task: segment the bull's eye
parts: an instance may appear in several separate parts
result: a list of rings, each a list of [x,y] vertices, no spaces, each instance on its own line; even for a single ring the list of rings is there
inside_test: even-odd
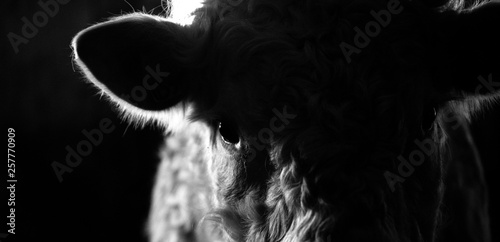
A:
[[[237,127],[234,123],[226,121],[222,121],[220,122],[219,123],[219,132],[221,137],[223,141],[229,144],[238,144],[240,139]]]

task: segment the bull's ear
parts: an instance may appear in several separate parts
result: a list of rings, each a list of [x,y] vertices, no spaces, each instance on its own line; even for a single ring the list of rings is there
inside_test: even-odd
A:
[[[73,40],[72,45],[76,62],[88,78],[108,95],[113,101],[131,108],[138,108],[142,110],[162,110],[167,109],[186,99],[191,95],[200,74],[200,65],[195,64],[200,58],[199,44],[200,39],[196,30],[163,20],[149,15],[136,13],[117,18],[88,28],[79,33]]]
[[[445,18],[440,19],[438,33],[444,36],[439,42],[434,52],[444,54],[445,58],[440,59],[441,63],[434,63],[439,74],[438,79],[447,83],[439,83],[448,89],[453,89],[471,94],[483,94],[495,92],[500,92],[500,1],[492,1],[477,8],[471,11],[463,12],[459,14],[449,15]]]

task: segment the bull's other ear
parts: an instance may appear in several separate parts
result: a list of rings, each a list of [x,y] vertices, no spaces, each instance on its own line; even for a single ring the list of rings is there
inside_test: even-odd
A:
[[[483,94],[495,92],[500,92],[500,1],[492,1],[468,12],[463,12],[459,14],[452,14],[440,19],[437,28],[438,33],[445,37],[437,41],[441,43],[437,45],[434,51],[443,55],[446,57],[440,59],[440,63],[435,63],[436,72],[439,73],[438,80],[443,87],[447,89],[453,89],[471,94]]]
[[[110,96],[113,101],[135,109],[157,111],[167,109],[188,98],[197,86],[200,65],[196,65],[201,53],[197,49],[200,45],[200,39],[195,30],[172,23],[150,15],[135,13],[92,26],[80,32],[73,40],[72,45],[76,62],[88,79]]]

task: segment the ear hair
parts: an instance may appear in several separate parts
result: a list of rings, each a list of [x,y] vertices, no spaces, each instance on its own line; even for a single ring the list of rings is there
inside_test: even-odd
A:
[[[139,13],[135,13],[116,18],[90,27],[80,32],[72,41],[74,60],[80,70],[87,78],[91,82],[119,109],[124,119],[140,127],[151,123],[165,127],[172,132],[182,128],[193,111],[193,107],[189,101],[192,93],[204,88],[197,87],[198,79],[195,75],[200,75],[199,66],[193,58],[201,58],[204,50],[194,48],[197,44],[196,34],[198,30],[185,27],[166,21],[162,18]]]
[[[119,112],[122,119],[138,128],[143,128],[148,125],[152,125],[164,128],[166,132],[177,132],[180,130],[184,129],[190,117],[194,112],[191,104],[186,102],[181,102],[176,105],[164,110],[156,111],[150,111],[139,108],[125,101],[121,98],[117,96],[103,84],[97,80],[82,61],[76,57],[74,60],[77,64],[77,68],[86,76],[86,80],[94,85],[98,90],[100,96],[105,98],[107,101],[115,106]]]

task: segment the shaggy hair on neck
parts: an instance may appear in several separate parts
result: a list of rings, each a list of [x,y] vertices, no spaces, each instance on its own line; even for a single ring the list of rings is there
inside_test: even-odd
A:
[[[472,117],[470,111],[483,106],[494,98],[464,98],[473,94],[486,94],[467,82],[490,68],[499,68],[488,62],[492,57],[473,63],[463,56],[474,56],[476,51],[462,50],[461,28],[465,28],[460,19],[481,6],[482,2],[410,0],[208,0],[196,11],[193,25],[181,27],[159,18],[137,13],[116,18],[83,31],[74,39],[75,58],[84,73],[133,121],[143,125],[151,121],[177,133],[167,139],[154,193],[150,224],[153,241],[267,241],[272,242],[319,241],[445,241],[454,239],[460,234],[474,241],[488,241],[487,192],[481,165],[467,127]],[[152,91],[156,99],[126,100],[119,93],[141,86],[152,85],[144,76],[144,67],[169,68],[159,88]],[[464,208],[476,211],[464,216],[469,223],[465,225],[449,219],[449,213],[465,214]],[[384,11],[390,15],[382,25],[375,15]],[[454,198],[468,200],[453,207]],[[219,233],[206,228],[214,225],[223,231]]]

